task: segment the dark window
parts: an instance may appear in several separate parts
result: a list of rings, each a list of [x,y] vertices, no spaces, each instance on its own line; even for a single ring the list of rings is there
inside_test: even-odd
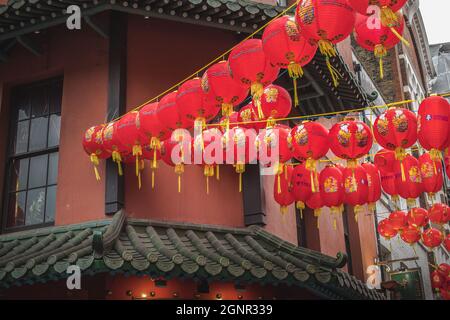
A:
[[[342,214],[343,221],[344,237],[345,246],[348,260],[347,267],[348,265],[348,273],[353,275],[353,269],[352,260],[351,247],[349,229],[348,212],[350,212],[348,206],[345,206],[345,210],[344,214]]]
[[[7,193],[5,209],[5,225],[7,229],[31,226],[47,225],[54,222],[57,186],[58,158],[60,131],[61,105],[62,95],[62,80],[59,78],[16,88],[12,91],[11,118],[11,138],[9,147]]]

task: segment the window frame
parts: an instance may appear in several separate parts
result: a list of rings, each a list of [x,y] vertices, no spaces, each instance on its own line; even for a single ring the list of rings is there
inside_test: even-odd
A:
[[[50,161],[50,155],[54,153],[58,153],[58,164],[59,162],[59,150],[60,140],[57,146],[48,147],[40,150],[23,152],[14,154],[15,143],[16,139],[16,132],[19,122],[18,118],[19,114],[14,109],[17,105],[16,92],[22,90],[31,90],[35,87],[56,84],[60,83],[61,89],[61,104],[59,112],[53,112],[49,111],[46,116],[48,116],[47,133],[47,145],[50,128],[50,116],[56,114],[61,117],[62,109],[63,77],[58,76],[43,80],[13,87],[10,91],[9,108],[9,126],[8,130],[5,163],[4,187],[3,192],[2,211],[1,209],[2,216],[0,220],[1,224],[0,230],[2,234],[41,228],[55,225],[54,219],[52,221],[34,224],[8,227],[9,206],[11,191],[11,182],[13,166],[15,160],[29,159],[43,155],[47,155],[47,170],[46,183],[43,187],[28,188],[28,182],[26,191],[42,188],[46,189],[52,186],[58,187],[58,183],[48,185],[48,176]],[[29,148],[32,116],[30,108],[30,118],[24,121],[29,121],[28,128],[28,141],[27,148]],[[27,182],[29,178],[30,161],[28,161]],[[47,206],[47,191],[45,197],[46,198],[45,207]],[[61,125],[60,132],[61,134]],[[45,218],[45,209],[44,216]]]

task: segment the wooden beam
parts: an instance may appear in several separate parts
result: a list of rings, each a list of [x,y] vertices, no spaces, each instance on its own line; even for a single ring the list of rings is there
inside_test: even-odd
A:
[[[110,17],[109,40],[109,70],[108,93],[108,100],[107,119],[109,121],[118,116],[125,113],[126,109],[126,84],[127,62],[127,14],[116,11],[111,11]],[[106,162],[105,195],[105,213],[110,216],[123,208],[124,202],[124,177],[118,175],[116,164],[109,158]]]
[[[86,23],[96,32],[101,36],[106,39],[110,38],[109,37],[108,31],[107,31],[101,26],[94,22],[90,16],[85,15],[83,17]]]
[[[41,56],[43,53],[43,51],[41,47],[35,42],[31,39],[23,35],[15,37],[17,40],[21,45],[32,53],[36,56]]]
[[[260,173],[260,169],[258,164],[250,164],[246,166],[246,170],[243,176],[243,200],[244,218],[244,222],[246,226],[253,225],[266,225],[266,217],[265,213],[263,209],[263,202],[261,179]]]

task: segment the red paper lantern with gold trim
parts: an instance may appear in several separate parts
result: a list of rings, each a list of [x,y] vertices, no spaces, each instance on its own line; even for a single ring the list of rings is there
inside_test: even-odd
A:
[[[395,211],[391,213],[390,212],[389,218],[388,218],[392,226],[392,228],[398,231],[400,231],[404,229],[408,226],[408,218],[406,213],[402,211]]]
[[[444,245],[448,252],[449,250],[450,252],[450,234],[448,234],[445,239],[444,241]]]
[[[437,271],[442,275],[447,278],[449,275],[450,277],[450,265],[446,263],[442,263],[438,265],[438,267]]]
[[[427,225],[429,221],[428,215],[428,211],[422,208],[412,208],[408,213],[408,224],[414,227],[419,228],[423,227]]]
[[[233,79],[246,88],[250,88],[254,100],[258,109],[258,118],[264,118],[259,103],[260,98],[263,93],[264,87],[272,83],[277,78],[280,68],[272,64],[263,49],[262,40],[258,39],[248,39],[235,46],[230,54],[228,59],[230,70],[230,74]]]
[[[97,180],[100,180],[100,176],[98,171],[99,159],[104,159],[108,158],[111,154],[104,148],[103,143],[102,136],[102,132],[104,125],[94,126],[87,129],[83,137],[82,144],[85,151],[90,157],[91,162],[94,166],[94,170],[95,174]]]
[[[449,220],[449,207],[446,205],[441,203],[437,203],[432,205],[428,212],[428,216],[431,222],[435,223],[436,224],[442,224],[440,225],[447,223]]]
[[[329,165],[323,169],[320,173],[319,179],[320,191],[323,205],[331,208],[331,215],[334,216],[333,223],[333,228],[336,229],[336,219],[335,215],[341,214],[343,210],[344,194],[343,175],[340,169],[333,165]]]
[[[176,99],[178,92],[174,91],[164,96],[159,102],[157,106],[156,114],[161,126],[167,134],[163,135],[165,136],[159,138],[163,140],[168,139],[170,134],[177,129],[183,128],[184,129],[188,129],[192,127],[192,122],[184,117],[181,117],[178,111],[177,103]]]
[[[434,161],[430,153],[425,153],[420,156],[418,160],[419,162],[420,170],[424,191],[428,193],[429,197],[433,199],[436,193],[442,189],[443,185],[443,177],[442,164],[440,160]]]
[[[416,204],[416,198],[418,198],[423,191],[423,187],[419,164],[418,160],[414,157],[410,155],[407,155],[402,162],[396,161],[394,165],[394,169],[396,173],[396,177],[395,181],[398,194],[403,198],[407,200],[409,206],[413,208]],[[405,181],[403,181],[401,172],[404,170],[405,177]]]
[[[431,284],[432,288],[436,290],[438,292],[444,285],[446,281],[446,279],[438,270],[434,270],[431,274]]]
[[[116,163],[118,168],[118,173],[121,177],[123,174],[123,172],[121,163],[124,156],[130,152],[125,146],[121,144],[117,136],[117,128],[118,122],[112,122],[107,124],[102,131],[102,135],[103,145],[106,150],[111,153],[111,157],[114,163]]]
[[[388,240],[389,240],[394,237],[398,234],[398,231],[394,228],[393,227],[391,221],[388,219],[383,219],[378,223],[377,230],[380,235],[384,238]]]
[[[209,67],[203,75],[202,80],[202,88],[206,95],[207,103],[214,104],[222,110],[222,115],[225,116],[230,115],[234,107],[239,105],[248,96],[249,90],[236,82],[231,76],[229,66],[227,61],[222,61]]]
[[[282,174],[277,176],[279,177],[274,180],[274,193],[273,191],[275,201],[280,205],[280,210],[283,215],[287,212],[287,207],[294,203],[295,200],[293,195],[291,193],[291,180],[293,169],[291,166],[286,166],[286,174]]]
[[[310,174],[310,170],[306,169],[305,164],[299,164],[294,167],[292,175],[292,193],[295,199],[297,208],[301,210],[305,209],[305,204],[307,200],[311,197],[312,193]]]
[[[360,165],[357,165],[353,168],[345,168],[343,171],[344,189],[344,203],[354,207],[355,220],[357,221],[358,217],[358,213],[362,210],[362,206],[367,203],[368,199],[368,183],[367,174],[364,168]]]
[[[450,105],[445,98],[438,96],[432,96],[423,100],[418,109],[418,140],[422,147],[430,152],[431,157],[434,161],[438,161],[442,160],[441,151],[448,147],[450,131]]]
[[[394,204],[398,206],[399,197],[397,188],[396,183],[396,174],[392,172],[393,173],[384,173],[380,172],[380,175],[381,185],[384,192],[391,196],[391,198],[394,203]]]
[[[292,156],[292,151],[288,142],[288,138],[290,133],[290,127],[278,124],[273,127],[268,127],[260,131],[257,137],[256,143],[258,147],[258,151],[259,159],[260,164],[264,166],[276,165],[278,163],[282,164],[280,169],[279,167],[279,171],[283,171],[283,164],[291,160]]]
[[[331,57],[336,56],[336,51],[333,45],[345,40],[349,36],[353,30],[355,21],[355,13],[352,7],[348,4],[347,0],[324,1],[318,0],[299,0],[296,11],[296,21],[302,34],[309,43],[318,44],[320,52],[326,56],[328,65],[335,84],[337,86],[337,73],[335,69],[331,67],[329,59]]]
[[[290,96],[286,89],[276,85],[269,85],[264,88],[260,101],[263,118],[268,119],[277,119],[287,117],[291,111],[292,101]]]
[[[205,127],[206,123],[213,119],[220,111],[220,107],[208,101],[205,92],[207,89],[202,88],[202,82],[200,78],[194,78],[183,83],[178,90],[176,98],[176,104],[178,112],[181,117],[189,122],[194,123],[195,127],[203,129]]]
[[[394,173],[395,154],[392,150],[382,149],[378,151],[374,157],[374,162],[375,166],[379,169],[380,173]]]
[[[356,16],[354,36],[357,43],[363,48],[374,53],[375,57],[379,60],[380,78],[383,79],[384,77],[383,58],[387,56],[387,51],[400,42],[401,38],[398,36],[403,34],[405,24],[403,17],[399,12],[396,15],[398,21],[398,25],[391,27],[381,26],[378,28],[373,28],[373,16],[369,16],[358,14]]]
[[[437,229],[433,228],[429,228],[422,233],[422,238],[423,244],[429,248],[434,248],[438,246],[442,243],[443,239],[443,237],[442,232]]]
[[[373,211],[375,210],[375,203],[380,199],[381,195],[381,182],[380,175],[379,171],[377,167],[371,163],[364,163],[361,165],[366,172],[367,176],[368,186],[368,191],[367,200],[369,209]]]
[[[402,230],[400,234],[401,239],[405,242],[411,245],[417,243],[421,238],[421,233],[419,229],[415,227],[411,226],[408,226]]]
[[[272,63],[280,68],[287,69],[290,76],[294,81],[294,103],[298,106],[297,85],[297,79],[303,76],[303,71],[302,67],[309,63],[313,58],[317,50],[317,45],[309,42],[306,38],[302,36],[294,18],[286,15],[273,20],[265,29],[262,37],[263,47],[264,51]]]
[[[350,120],[336,123],[329,131],[329,142],[331,151],[338,157],[348,161],[348,165],[352,167],[356,166],[356,160],[368,154],[372,147],[373,139],[370,128],[364,123],[360,121]]]
[[[321,209],[323,205],[321,194],[320,192],[315,192],[311,194],[311,196],[307,199],[306,204],[307,206],[314,211],[314,215],[317,219],[317,228],[321,227],[319,221],[321,213]]]
[[[366,15],[379,14],[382,25],[388,27],[395,26],[399,23],[397,15],[395,13],[401,9],[406,4],[407,0],[379,0],[375,1],[367,0],[348,0],[349,4],[353,7],[353,9],[362,15]],[[374,12],[371,6],[379,6],[379,12],[377,11]]]
[[[250,102],[250,103],[240,109],[238,113],[238,118],[239,126],[250,129],[252,128],[256,130],[258,130],[262,129],[266,127],[266,121],[263,121],[258,119],[257,110],[255,106],[254,107],[253,102]],[[246,123],[241,123],[243,122],[248,122]],[[258,121],[259,122],[254,122],[254,121]]]

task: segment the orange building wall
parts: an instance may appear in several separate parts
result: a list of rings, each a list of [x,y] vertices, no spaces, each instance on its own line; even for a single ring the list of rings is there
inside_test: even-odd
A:
[[[81,145],[81,139],[86,129],[92,125],[104,122],[106,108],[108,67],[107,63],[108,55],[108,42],[87,27],[79,31],[69,31],[62,27],[47,30],[39,35],[30,35],[43,47],[43,55],[37,56],[17,44],[10,53],[9,62],[0,64],[0,86],[7,88],[21,84],[25,84],[59,75],[64,75],[60,145],[58,176],[58,184],[56,212],[56,224],[60,225],[104,218],[104,181],[97,182],[93,174],[92,166]],[[1,109],[3,118],[8,105],[9,99],[3,99]],[[100,165],[100,174],[103,175],[103,165]],[[3,97],[7,96],[4,90]]]

